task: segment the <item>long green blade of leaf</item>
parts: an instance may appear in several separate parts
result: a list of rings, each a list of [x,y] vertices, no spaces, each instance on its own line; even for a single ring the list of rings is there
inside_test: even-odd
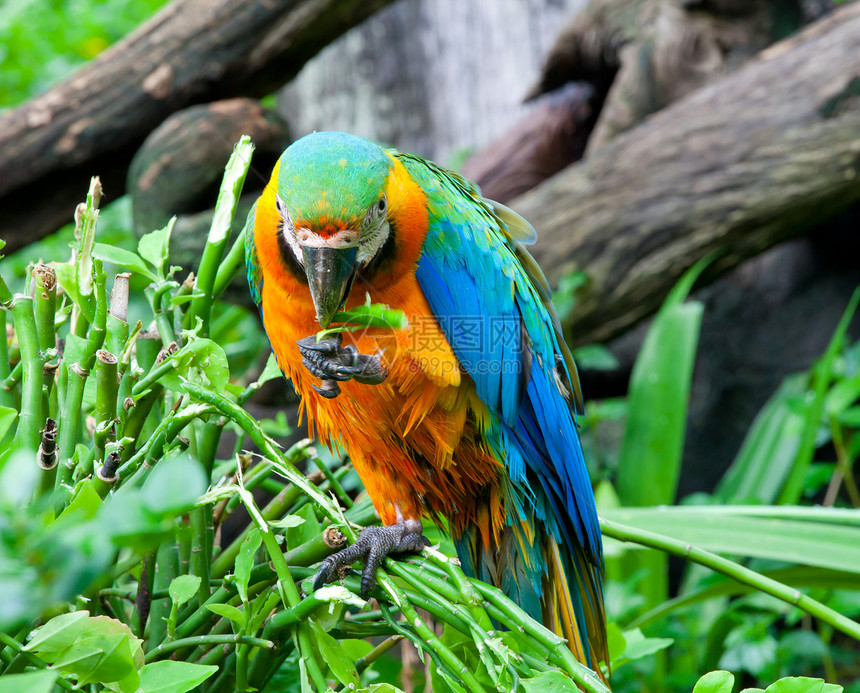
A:
[[[722,514],[691,511],[682,508],[626,508],[604,511],[605,518],[613,522],[618,522],[686,542],[717,553],[773,559],[793,563],[847,571],[860,574],[860,528],[823,523]]]

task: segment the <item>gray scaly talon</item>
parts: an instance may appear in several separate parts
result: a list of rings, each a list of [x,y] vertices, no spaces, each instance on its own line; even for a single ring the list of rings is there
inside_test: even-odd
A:
[[[379,384],[384,381],[387,375],[379,355],[360,354],[354,345],[342,346],[342,335],[338,333],[333,336],[317,342],[315,334],[298,341],[297,345],[302,356],[302,363],[309,372],[323,381],[320,386],[313,386],[318,393],[327,398],[334,398],[341,392],[335,381],[345,381],[353,379],[362,384]]]
[[[422,534],[421,521],[409,519],[386,527],[367,527],[362,530],[357,541],[345,549],[326,558],[322,563],[314,579],[313,590],[319,589],[325,584],[344,577],[351,564],[359,560],[364,559],[361,581],[361,597],[366,600],[376,583],[376,573],[383,559],[391,553],[416,552],[429,545],[429,541]]]

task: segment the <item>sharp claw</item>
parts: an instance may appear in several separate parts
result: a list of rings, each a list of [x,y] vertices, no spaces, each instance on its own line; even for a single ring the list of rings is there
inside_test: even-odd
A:
[[[329,368],[326,362],[320,363],[316,363],[303,357],[302,363],[311,374],[322,379],[341,381],[346,381],[352,378],[352,374],[345,374],[340,372],[341,367],[333,368]]]
[[[424,546],[429,546],[430,542],[421,533],[421,523],[417,520],[408,520],[386,527],[370,527],[363,529],[357,541],[352,545],[326,558],[322,563],[315,576],[313,586],[315,590],[334,580],[355,561],[364,558],[364,565],[361,576],[361,597],[366,600],[376,585],[376,572],[386,556],[392,553],[420,551]]]
[[[336,397],[340,394],[340,389],[335,380],[329,379],[324,379],[320,386],[312,384],[312,388],[319,394],[328,399],[332,399]]]
[[[318,342],[315,335],[311,335],[298,341],[297,343],[301,351],[305,350],[330,355],[336,353],[341,348],[342,336],[339,332],[333,336],[322,340]]]

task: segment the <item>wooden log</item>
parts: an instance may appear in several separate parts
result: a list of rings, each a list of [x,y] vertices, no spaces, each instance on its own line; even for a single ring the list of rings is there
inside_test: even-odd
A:
[[[566,274],[583,271],[588,278],[573,314],[562,316],[574,344],[604,341],[620,333],[654,311],[683,272],[707,253],[719,254],[711,269],[712,277],[788,237],[800,233],[860,200],[860,3],[844,6],[790,39],[774,45],[742,69],[666,108],[510,204],[538,228],[539,240],[533,251],[554,286]]]
[[[583,83],[570,83],[555,91],[538,98],[531,111],[510,130],[468,159],[462,170],[463,175],[479,184],[484,195],[491,199],[504,203],[529,190],[582,157],[599,108],[594,102],[594,89]]]
[[[605,104],[588,145],[588,151],[592,151],[656,111],[738,68],[760,50],[795,31],[805,22],[813,21],[833,7],[825,0],[798,3],[775,0],[592,0],[583,10],[572,17],[562,29],[547,56],[540,78],[531,91],[531,96],[553,89],[571,80],[584,80],[592,84]]]
[[[242,0],[175,0],[139,29],[94,59],[69,79],[0,118],[0,236],[7,241],[7,253],[48,234],[67,221],[86,188],[89,176],[99,173],[109,197],[121,195],[130,159],[148,133],[173,112],[194,104],[240,95],[263,96],[290,80],[308,60],[332,40],[392,0],[271,0],[265,3]]]

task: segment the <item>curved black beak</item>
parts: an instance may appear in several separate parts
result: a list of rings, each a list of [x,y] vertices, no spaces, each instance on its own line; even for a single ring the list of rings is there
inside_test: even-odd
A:
[[[302,246],[304,266],[318,321],[322,328],[328,327],[334,315],[344,304],[351,288],[355,274],[356,247],[341,248],[315,247]]]

